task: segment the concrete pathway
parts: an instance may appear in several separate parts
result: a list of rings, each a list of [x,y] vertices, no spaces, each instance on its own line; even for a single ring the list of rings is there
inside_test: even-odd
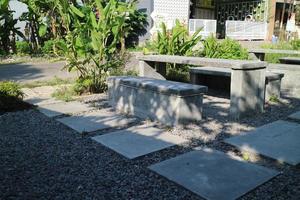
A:
[[[170,180],[175,182],[206,199],[211,200],[233,200],[243,195],[267,181],[276,176],[279,172],[267,168],[245,162],[229,156],[224,153],[210,149],[204,149],[198,148],[196,150],[151,166],[149,168],[154,171]]]
[[[136,126],[138,127],[133,127],[123,130],[104,135],[93,137],[92,139],[104,145],[130,159],[132,159],[157,151],[164,149],[168,147],[181,144],[188,141],[158,128],[143,126]]]
[[[85,132],[91,132],[112,128],[117,128],[126,126],[136,121],[136,119],[134,118],[128,117],[118,114],[114,112],[110,112],[106,110],[98,110],[88,113],[84,113],[77,116],[66,117],[57,120],[80,133]]]
[[[300,163],[300,124],[284,121],[276,121],[276,122],[260,127],[253,131],[251,131],[244,135],[238,136],[225,140],[226,143],[233,145],[244,151],[248,151],[267,156],[276,160],[280,162],[285,162],[292,165],[296,165]]]
[[[49,117],[55,117],[66,114],[74,114],[78,113],[87,112],[93,110],[94,108],[89,106],[89,105],[74,101],[75,102],[64,102],[47,104],[43,104],[38,106],[38,110],[42,113]]]
[[[65,70],[62,70],[63,66],[64,66],[64,62],[57,62],[53,63],[28,63],[6,64],[1,64],[0,67],[0,81],[7,80],[11,80],[21,82],[23,83],[30,82],[38,81],[47,80],[53,79],[54,76],[65,79],[66,78],[72,78],[76,76],[76,73],[70,73]]]
[[[298,112],[297,112],[289,116],[289,118],[293,120],[300,121],[300,111]]]

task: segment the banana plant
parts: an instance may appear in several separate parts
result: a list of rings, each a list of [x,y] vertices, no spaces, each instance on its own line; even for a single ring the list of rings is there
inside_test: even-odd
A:
[[[13,18],[13,11],[10,10],[9,5],[9,0],[0,0],[0,50],[4,52],[6,53],[4,54],[9,54],[10,49],[15,49],[14,45],[15,41],[10,39],[10,37],[14,38],[16,34],[17,35],[23,38],[25,38],[23,34],[19,30],[19,28],[16,28],[16,23],[17,25],[18,20]]]
[[[175,55],[186,56],[190,56],[194,54],[193,49],[201,40],[202,36],[198,33],[200,33],[202,29],[197,30],[191,37],[185,25],[181,24],[179,20],[176,20],[175,26],[170,30],[167,30],[166,24],[164,23],[161,24],[161,31],[157,31],[157,39],[156,44],[157,42],[156,48],[159,54]]]
[[[57,0],[59,4],[58,8],[62,19],[62,23],[67,33],[66,40],[66,45],[61,46],[67,58],[68,64],[66,67],[70,70],[75,69],[79,71],[82,78],[91,78],[93,82],[93,91],[101,91],[105,86],[105,80],[108,75],[111,68],[118,67],[121,58],[118,56],[119,50],[118,48],[127,32],[125,21],[129,11],[133,10],[134,3],[123,3],[117,0],[111,0],[107,1],[103,0],[97,0],[78,6],[66,3],[68,0]]]

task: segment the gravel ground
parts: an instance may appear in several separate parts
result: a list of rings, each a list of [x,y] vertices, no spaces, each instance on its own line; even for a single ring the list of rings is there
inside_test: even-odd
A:
[[[243,157],[244,154],[230,146],[223,143],[223,139],[238,134],[242,131],[248,130],[279,119],[284,119],[290,114],[300,109],[300,100],[283,98],[282,103],[268,105],[264,114],[247,118],[239,122],[235,122],[228,120],[229,99],[205,96],[204,119],[200,124],[168,129],[174,133],[190,140],[181,146],[172,147],[133,160],[129,160],[101,145],[91,140],[89,135],[83,136],[54,120],[46,117],[35,110],[30,110],[3,114],[0,119],[0,199],[107,199],[201,199],[201,198],[180,186],[146,169],[150,165],[192,150],[193,147],[205,146]],[[240,199],[300,199],[300,170],[296,167],[278,163],[273,160],[255,155],[249,155],[249,161],[260,165],[279,170],[282,174],[247,194]]]

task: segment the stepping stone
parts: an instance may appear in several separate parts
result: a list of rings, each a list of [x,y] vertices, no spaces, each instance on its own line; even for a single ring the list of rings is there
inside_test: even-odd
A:
[[[111,133],[104,135],[93,137],[92,139],[101,144],[119,153],[127,158],[132,159],[157,151],[161,150],[165,148],[180,144],[188,141],[158,128],[150,127],[139,126],[137,127],[132,127],[128,129]]]
[[[285,162],[292,165],[297,165],[300,161],[300,124],[284,121],[281,120],[261,127],[244,135],[238,136],[225,140],[226,143],[233,145],[237,147],[241,150],[260,154],[277,160],[280,162]]]
[[[42,86],[44,87],[32,88],[34,89],[26,88],[22,88],[22,92],[24,93],[24,101],[33,105],[39,106],[40,105],[54,104],[59,103],[63,103],[63,101],[57,100],[51,97],[51,94],[53,93],[49,93],[47,92],[52,92],[54,91],[53,87],[47,86]],[[49,91],[50,90],[52,91]]]
[[[88,106],[88,105],[78,102],[74,101],[75,102],[66,102],[51,104],[43,104],[38,107],[38,110],[42,113],[49,117],[56,117],[65,114],[73,114],[77,113],[86,112],[92,110],[93,108]]]
[[[289,116],[289,118],[295,120],[300,121],[300,111],[298,112],[297,112]]]
[[[64,124],[80,133],[85,132],[93,132],[98,130],[102,130],[110,128],[124,127],[125,126],[136,121],[136,119],[134,118],[129,118],[125,116],[120,115],[113,112],[109,112],[104,110],[98,110],[100,111],[95,111],[88,113],[83,114],[76,116],[67,117],[59,119],[57,120]]]
[[[53,104],[64,103],[64,101],[53,99],[55,98],[44,98],[36,97],[32,97],[30,98],[25,98],[24,101],[33,105],[40,106],[44,105]]]
[[[271,170],[257,165],[251,164],[230,156],[222,152],[210,149],[205,149],[197,148],[196,150],[162,162],[151,166],[149,168],[157,173],[199,195],[209,200],[231,200],[236,199],[241,196],[252,190],[279,174],[277,171]]]

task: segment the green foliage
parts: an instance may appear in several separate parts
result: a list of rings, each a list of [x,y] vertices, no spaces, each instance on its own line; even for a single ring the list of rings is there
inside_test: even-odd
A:
[[[67,102],[73,101],[76,94],[73,88],[71,87],[66,86],[62,86],[53,93],[52,96],[53,97],[56,99],[61,100]]]
[[[300,50],[300,39],[296,39],[294,40],[293,40],[290,42],[293,49],[296,50]]]
[[[278,96],[272,95],[269,100],[271,102],[275,103],[279,103],[280,102]]]
[[[201,35],[199,34],[202,29],[200,29],[191,36],[189,34],[187,27],[179,22],[177,19],[175,25],[171,30],[167,30],[166,24],[164,23],[161,24],[161,31],[158,31],[157,35],[157,39],[152,42],[152,44],[147,44],[149,47],[144,48],[143,53],[147,54],[151,51],[158,52],[156,53],[167,55],[191,56],[197,55],[198,51],[195,47],[201,42]],[[189,78],[189,67],[185,65],[173,64],[167,64],[167,73],[166,78],[169,80],[183,82],[188,82]]]
[[[270,43],[264,44],[260,47],[267,49],[271,49],[288,50],[300,50],[300,40],[298,40],[296,39],[289,42],[281,41],[277,43],[274,44]],[[265,62],[266,61],[270,63],[280,63],[279,59],[283,57],[288,57],[291,55],[285,54],[266,54],[265,58]],[[294,54],[293,57],[295,56]]]
[[[9,7],[9,0],[0,0],[0,51],[4,54],[9,54],[10,50],[14,50],[15,46],[14,45],[14,39],[16,35],[20,36],[20,37],[24,38],[24,35],[20,32],[18,28],[15,27],[18,21],[18,20],[13,18],[13,12],[15,11],[11,11]]]
[[[54,53],[53,49],[55,44],[55,41],[53,40],[49,40],[45,42],[44,43],[44,44],[42,48],[42,50],[43,54],[50,55]]]
[[[22,55],[27,55],[31,53],[31,48],[30,44],[26,41],[17,41],[16,44],[16,48],[17,54]]]
[[[241,60],[248,59],[248,54],[249,56],[247,49],[243,48],[238,42],[229,38],[227,38],[224,40],[219,42],[214,36],[210,36],[203,42],[204,46],[202,54],[206,57],[211,58],[230,59],[237,59]]]
[[[9,81],[4,81],[0,82],[0,96],[8,96],[17,98],[22,99],[24,94],[23,93],[21,90],[21,87],[17,83]]]
[[[80,7],[72,4],[65,0],[60,0],[60,3],[58,7],[63,26],[66,31],[66,43],[58,45],[61,52],[63,52],[67,60],[66,68],[70,71],[75,70],[79,71],[80,77],[79,82],[82,83],[88,82],[90,84],[83,84],[84,86],[88,86],[88,92],[101,92],[106,91],[107,87],[105,82],[111,68],[116,68],[123,64],[122,54],[120,54],[118,48],[128,33],[129,29],[125,21],[129,14],[134,12],[134,1],[126,3],[115,0],[103,1],[105,0],[97,0],[88,2]]]
[[[0,81],[0,114],[2,114],[4,112],[8,112],[20,110],[28,109],[32,107],[31,105],[26,103],[22,101],[22,99],[24,95],[20,87],[17,83],[9,81]]]
[[[31,88],[45,86],[55,86],[60,85],[73,84],[74,82],[74,80],[72,79],[62,79],[55,76],[53,79],[45,81],[38,81],[27,83],[22,84],[21,87],[24,88]]]
[[[201,39],[201,35],[199,34],[201,30],[202,29],[197,30],[191,37],[185,25],[180,23],[177,19],[175,25],[171,30],[167,30],[166,24],[164,23],[161,24],[161,31],[158,31],[157,36],[157,40],[153,42],[157,43],[156,44],[156,50],[159,54],[170,55],[190,56],[195,55],[194,47],[199,43]]]
[[[126,47],[133,47],[137,45],[139,40],[139,36],[145,35],[147,33],[147,29],[146,28],[148,25],[147,14],[138,10],[134,10],[134,11],[130,13],[128,18],[126,20],[126,25],[129,29],[128,33],[125,39],[126,45]]]
[[[82,94],[89,93],[91,92],[91,88],[95,87],[93,86],[93,82],[92,78],[86,77],[85,78],[81,78],[77,79],[75,83],[73,88],[76,94],[80,95]],[[105,87],[107,86],[103,86]],[[103,88],[105,89],[107,88]]]

